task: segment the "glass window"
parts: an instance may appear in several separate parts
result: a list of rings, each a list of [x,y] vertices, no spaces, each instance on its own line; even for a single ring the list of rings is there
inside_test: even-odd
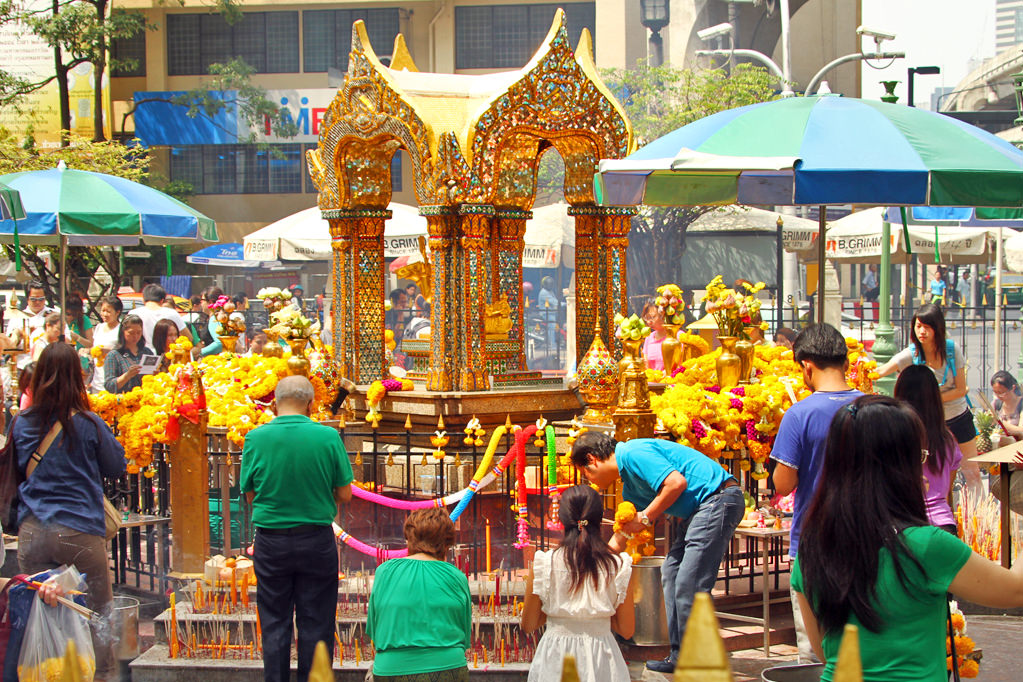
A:
[[[230,26],[220,14],[172,14],[167,16],[168,75],[205,75],[212,63],[225,63],[236,57],[241,57],[258,73],[291,73],[299,71],[299,47],[298,12],[245,12],[241,20]]]
[[[138,31],[135,35],[129,38],[121,38],[112,40],[110,52],[112,59],[122,63],[112,68],[112,76],[119,77],[146,76],[146,31],[143,29]],[[131,64],[123,63],[130,60]]]
[[[398,192],[402,191],[402,159],[403,153],[400,149],[392,158],[391,165],[391,186],[392,192]]]
[[[170,180],[191,183],[194,193],[203,194],[203,146],[185,146],[183,147],[172,147],[170,151]]]
[[[570,43],[576,45],[583,28],[588,28],[592,35],[595,31],[595,4],[590,2],[560,4],[469,6],[455,7],[455,27],[456,69],[483,68],[520,68],[531,58],[550,29],[556,9],[560,6],[566,11],[566,25]]]
[[[268,158],[270,154],[269,150],[256,145],[236,145],[237,192],[244,194],[263,194],[268,193],[269,189],[268,175],[269,171]]]
[[[298,12],[267,12],[266,17],[266,42],[272,49],[267,50],[266,65],[266,73],[300,73],[299,58],[299,41]]]
[[[1023,42],[1023,9],[1016,9],[1014,12],[1014,42],[1019,43]]]
[[[369,9],[361,8],[349,10],[307,10],[303,12],[302,22],[303,30],[303,71],[308,72],[324,72],[332,68],[347,71],[348,55],[350,50],[352,26],[355,21],[363,19],[372,47],[379,57],[385,59],[390,55],[395,38],[399,31],[399,9]]]
[[[233,194],[237,193],[235,164],[236,160],[236,145],[223,145],[203,145],[203,194]]]
[[[302,144],[282,144],[274,146],[274,150],[269,157],[269,192],[274,193],[301,193],[303,184],[302,175],[305,169],[305,165],[302,155]]]
[[[169,14],[166,18],[168,61],[168,75],[191,75],[204,73],[201,68],[200,59],[200,37],[199,33],[200,15]]]

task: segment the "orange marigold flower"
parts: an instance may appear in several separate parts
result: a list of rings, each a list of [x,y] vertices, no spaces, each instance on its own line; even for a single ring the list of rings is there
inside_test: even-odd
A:
[[[979,672],[979,664],[974,660],[968,659],[963,661],[962,665],[960,667],[960,675],[964,678],[974,678],[978,676]]]

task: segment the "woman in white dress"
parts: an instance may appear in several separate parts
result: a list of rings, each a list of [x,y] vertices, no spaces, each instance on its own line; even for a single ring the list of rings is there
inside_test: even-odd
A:
[[[102,322],[93,329],[93,347],[102,347],[104,351],[101,357],[105,358],[107,352],[113,349],[117,345],[120,323],[119,319],[123,309],[123,304],[117,296],[108,296],[101,299],[99,310]],[[104,386],[105,376],[104,367],[97,364],[90,385],[90,392],[95,393],[105,390]]]
[[[567,654],[575,657],[580,682],[629,682],[629,672],[611,629],[628,640],[635,631],[631,557],[626,554],[614,554],[600,534],[603,510],[599,494],[588,486],[575,486],[562,494],[559,518],[565,529],[564,539],[556,550],[536,552],[526,585],[526,595],[520,626],[527,633],[546,623],[547,627],[537,647],[528,675],[528,682],[561,681],[563,659]]]

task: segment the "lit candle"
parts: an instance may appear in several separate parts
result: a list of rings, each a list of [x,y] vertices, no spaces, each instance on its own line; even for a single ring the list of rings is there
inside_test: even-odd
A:
[[[478,655],[476,651],[474,651],[473,654],[473,666],[474,668],[478,668]]]
[[[231,604],[232,608],[236,607],[237,603],[237,583],[236,568],[232,567],[231,572],[231,579],[230,590]]]
[[[242,592],[241,596],[242,602],[243,607],[247,609],[249,605],[249,596],[248,583],[249,575],[248,571],[244,571],[242,578],[241,591]]]
[[[504,666],[506,661],[505,652],[505,642],[502,637],[501,644],[501,648],[500,655],[501,665]]]
[[[485,533],[486,553],[486,569],[487,573],[491,573],[491,531],[489,519],[486,519]]]

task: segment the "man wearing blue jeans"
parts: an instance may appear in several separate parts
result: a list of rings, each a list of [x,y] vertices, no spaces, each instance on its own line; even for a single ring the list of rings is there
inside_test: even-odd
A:
[[[636,520],[625,524],[621,530],[632,535],[652,526],[662,515],[675,517],[681,521],[662,567],[662,581],[671,647],[670,655],[663,660],[647,661],[647,669],[670,674],[675,668],[680,646],[696,592],[711,592],[716,581],[720,564],[730,541],[744,513],[744,498],[736,480],[716,462],[697,451],[671,441],[658,439],[637,439],[622,443],[605,434],[588,430],[577,439],[572,450],[572,463],[589,482],[602,489],[621,479],[623,498],[635,505],[638,511]],[[614,551],[623,551],[626,538],[617,533],[608,543]]]

